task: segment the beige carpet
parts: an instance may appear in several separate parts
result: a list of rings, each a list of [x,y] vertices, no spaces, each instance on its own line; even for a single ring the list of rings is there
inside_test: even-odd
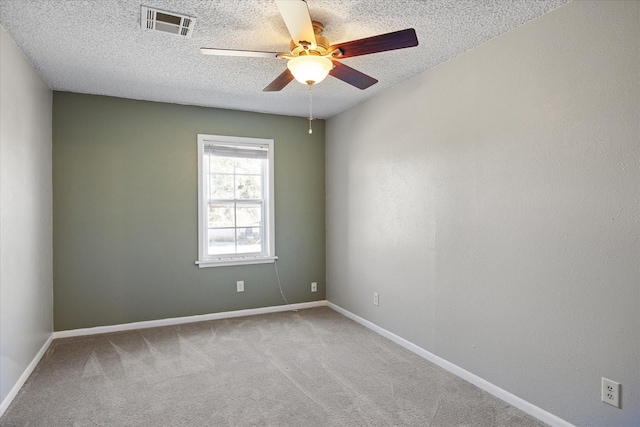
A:
[[[0,421],[1,426],[348,426],[537,426],[544,424],[328,308],[305,310],[69,339],[56,340]]]

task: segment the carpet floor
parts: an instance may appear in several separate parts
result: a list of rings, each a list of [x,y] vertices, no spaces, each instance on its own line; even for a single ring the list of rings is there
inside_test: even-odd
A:
[[[407,426],[542,427],[543,423],[328,308],[312,309],[91,336],[55,340],[0,421],[1,426],[382,426]]]

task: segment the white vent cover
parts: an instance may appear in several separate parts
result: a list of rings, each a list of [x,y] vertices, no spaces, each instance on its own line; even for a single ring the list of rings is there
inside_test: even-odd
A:
[[[151,30],[155,30],[165,32],[176,35],[191,37],[195,23],[195,18],[189,16],[157,9],[145,6],[141,6],[141,27]]]

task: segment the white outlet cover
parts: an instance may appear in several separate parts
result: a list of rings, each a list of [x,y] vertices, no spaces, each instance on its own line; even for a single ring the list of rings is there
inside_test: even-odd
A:
[[[312,282],[311,285],[311,292],[317,292],[317,282]]]
[[[620,384],[614,381],[602,377],[601,396],[602,401],[618,408],[620,408],[620,391],[621,389]]]
[[[237,281],[237,292],[244,292],[244,281]]]

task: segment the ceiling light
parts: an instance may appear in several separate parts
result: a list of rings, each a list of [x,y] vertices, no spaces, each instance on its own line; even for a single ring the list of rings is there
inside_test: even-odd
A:
[[[325,57],[310,55],[306,55],[293,58],[288,61],[287,66],[296,80],[304,84],[316,84],[325,79],[325,78],[333,67],[331,60]]]

